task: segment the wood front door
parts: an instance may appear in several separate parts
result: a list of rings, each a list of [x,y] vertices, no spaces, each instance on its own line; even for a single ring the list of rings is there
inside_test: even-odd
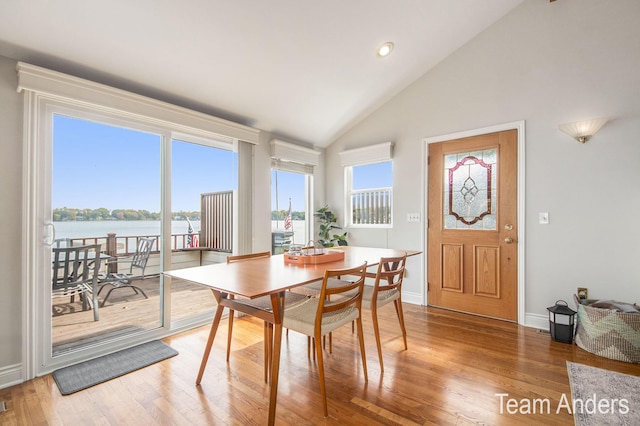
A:
[[[428,305],[435,306],[512,321],[517,319],[517,129],[430,144],[428,166]]]

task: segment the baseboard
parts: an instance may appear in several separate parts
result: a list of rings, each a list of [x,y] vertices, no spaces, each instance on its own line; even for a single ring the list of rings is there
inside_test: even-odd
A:
[[[423,301],[422,294],[420,293],[414,293],[408,292],[404,289],[402,292],[402,302],[405,303],[413,304],[418,305],[423,305]]]
[[[0,368],[0,389],[2,389],[19,384],[24,382],[23,377],[22,364],[16,364]]]
[[[525,326],[539,329],[548,330],[549,328],[549,318],[545,315],[535,314],[529,313],[525,313]]]

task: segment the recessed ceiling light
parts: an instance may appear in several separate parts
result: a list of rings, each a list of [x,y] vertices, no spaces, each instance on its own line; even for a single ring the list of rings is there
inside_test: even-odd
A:
[[[390,54],[394,47],[394,44],[391,42],[386,42],[379,47],[377,51],[377,55],[380,57],[384,57]]]

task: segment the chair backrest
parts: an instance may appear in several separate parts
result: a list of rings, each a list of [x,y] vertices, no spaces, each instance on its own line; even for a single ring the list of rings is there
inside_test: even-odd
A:
[[[404,276],[406,261],[406,253],[404,256],[396,257],[384,257],[380,259],[375,277],[375,282],[372,297],[374,300],[376,297],[378,292],[392,290],[396,290],[401,291],[401,288]]]
[[[141,270],[140,275],[144,275],[145,268],[151,252],[155,239],[153,238],[139,238],[137,247],[136,251],[132,257],[130,268],[130,273],[133,273],[133,268],[137,268]]]
[[[61,248],[70,247],[72,246],[72,242],[70,238],[59,238],[54,240],[54,247],[57,248]]]
[[[53,253],[52,272],[52,288],[54,290],[72,287],[80,284],[95,283],[97,280],[101,260],[100,255],[100,244],[95,244],[91,245],[70,247],[56,247],[52,248]]]
[[[360,311],[361,310],[362,298],[366,274],[367,262],[353,268],[335,269],[329,269],[325,271],[321,291],[319,297],[318,309],[316,315],[316,327],[320,326],[324,315],[354,306]],[[332,280],[332,286],[327,285],[330,278],[339,279],[343,285],[335,285],[336,280]]]
[[[258,258],[269,257],[271,256],[271,252],[267,251],[265,252],[261,252],[249,254],[230,256],[227,257],[226,260],[227,263],[232,263],[238,261],[253,259]]]

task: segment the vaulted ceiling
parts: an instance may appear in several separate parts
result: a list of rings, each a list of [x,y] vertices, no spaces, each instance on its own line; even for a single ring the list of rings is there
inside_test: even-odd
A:
[[[1,0],[0,5],[0,55],[75,75],[219,116],[268,131],[281,138],[325,147],[356,123],[519,4],[522,0],[278,0],[115,0],[105,1],[67,0]],[[377,47],[388,40],[396,46],[389,56],[381,58],[376,55]]]

